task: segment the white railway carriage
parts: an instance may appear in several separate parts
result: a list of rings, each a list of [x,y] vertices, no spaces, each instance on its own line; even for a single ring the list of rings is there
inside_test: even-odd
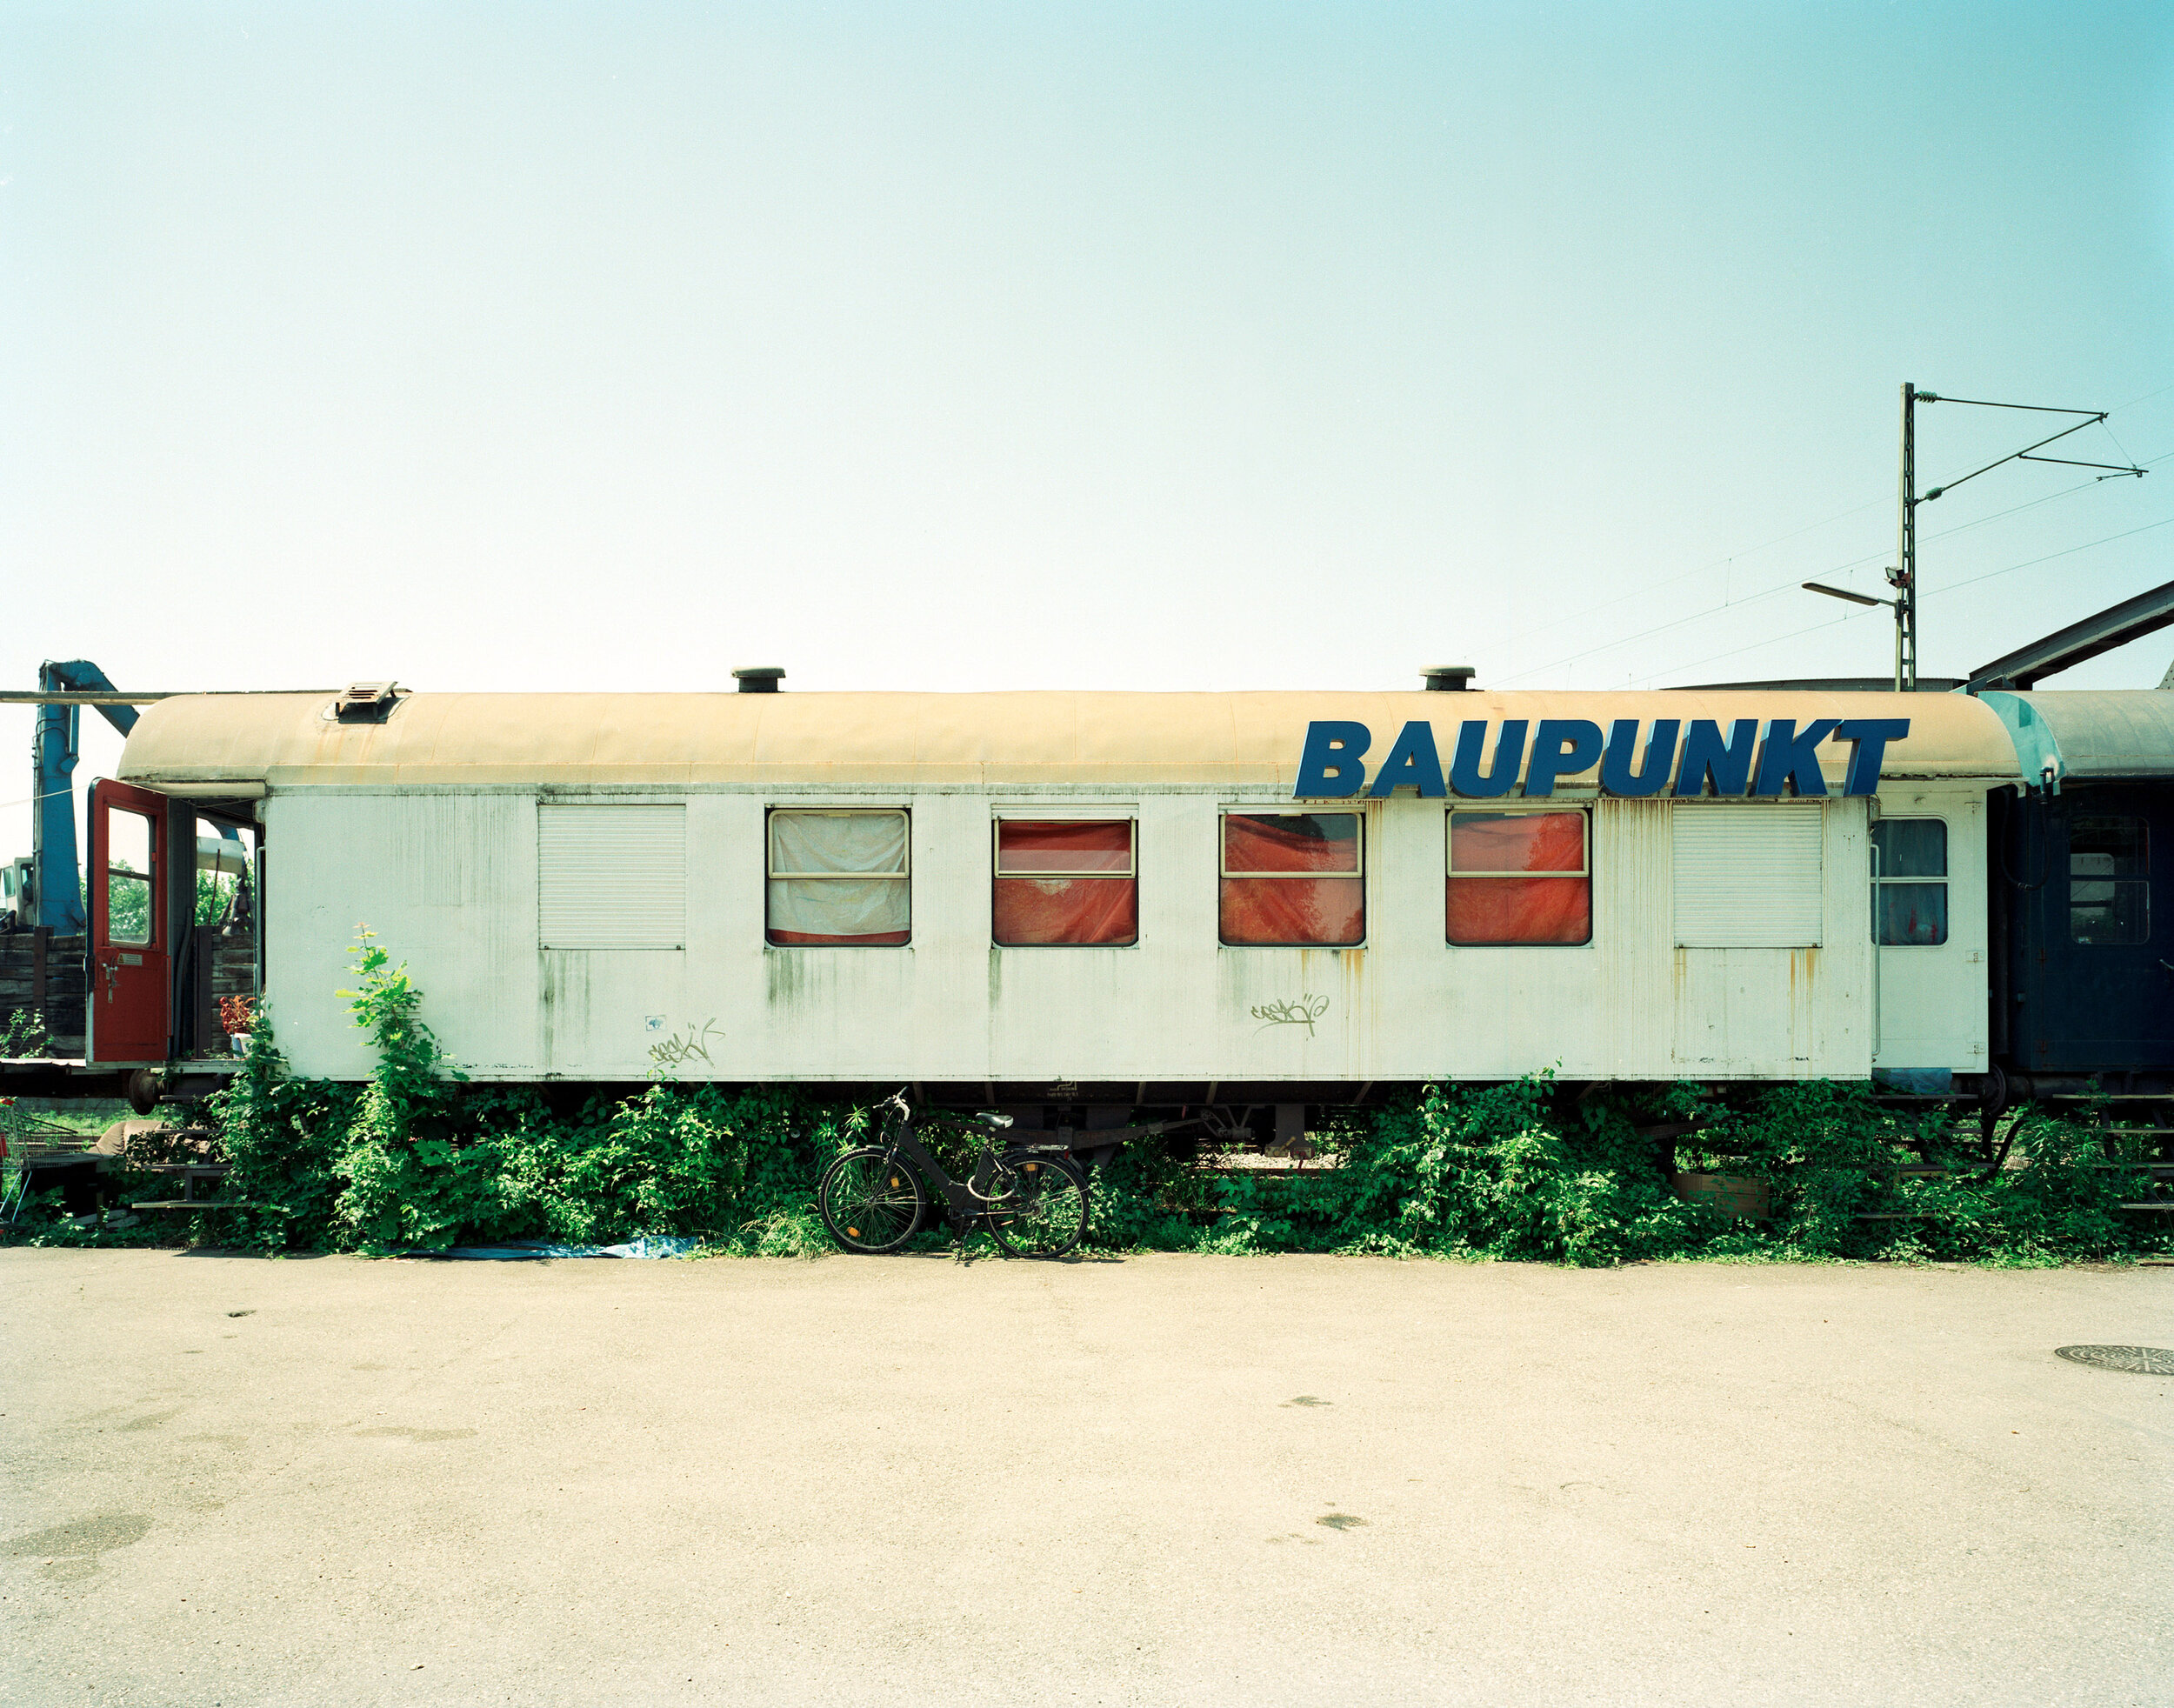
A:
[[[628,1083],[667,1066],[683,1079],[890,1089],[911,1082],[931,1101],[1144,1106],[1346,1103],[1418,1081],[1499,1079],[1551,1067],[1565,1080],[1864,1078],[1877,1069],[1971,1075],[1988,1069],[1987,795],[2018,784],[2017,748],[1997,712],[1967,695],[1815,692],[407,695],[383,690],[323,696],[181,697],[151,707],[126,744],[122,782],[95,791],[94,873],[134,813],[156,846],[195,847],[193,817],[252,819],[261,839],[261,977],[283,1046],[298,1073],[354,1079],[368,1064],[340,991],[359,924],[411,968],[443,1041],[477,1080]],[[182,1071],[223,1044],[190,1017],[175,942],[112,943],[94,921],[93,1059]]]

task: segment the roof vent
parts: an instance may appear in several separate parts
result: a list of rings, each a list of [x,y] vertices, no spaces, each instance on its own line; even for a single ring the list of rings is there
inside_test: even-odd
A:
[[[396,683],[389,681],[353,683],[340,694],[332,708],[337,721],[345,724],[383,724],[397,704]]]
[[[1429,691],[1458,691],[1469,689],[1476,672],[1470,666],[1427,667],[1422,672],[1424,687]]]
[[[737,691],[744,693],[773,693],[778,691],[780,683],[787,672],[781,667],[750,667],[734,670],[731,673],[737,684]]]

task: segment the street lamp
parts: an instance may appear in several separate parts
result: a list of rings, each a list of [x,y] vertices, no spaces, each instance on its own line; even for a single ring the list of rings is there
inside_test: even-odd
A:
[[[1910,623],[1914,628],[1914,615],[1907,616],[1902,598],[1884,599],[1816,582],[1801,583],[1803,589],[1864,606],[1886,606],[1895,610],[1897,624],[1897,655],[1895,684],[1896,692],[1905,691],[1904,660],[1905,655],[1905,623]],[[1887,572],[1891,582],[1895,582],[1895,573],[1891,569]],[[1909,677],[1909,685],[1914,688],[1914,670]],[[1914,658],[1914,643],[1907,648]]]
[[[1808,581],[1801,584],[1804,589],[1866,606],[1894,606],[1897,601],[1877,598],[1851,590]]]

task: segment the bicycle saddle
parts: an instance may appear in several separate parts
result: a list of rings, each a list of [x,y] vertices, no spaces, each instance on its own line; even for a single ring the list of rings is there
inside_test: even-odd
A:
[[[979,1111],[973,1117],[977,1121],[993,1129],[1009,1128],[1014,1124],[1014,1118],[990,1111]]]

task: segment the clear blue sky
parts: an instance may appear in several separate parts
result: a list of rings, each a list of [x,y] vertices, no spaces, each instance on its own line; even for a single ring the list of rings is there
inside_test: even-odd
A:
[[[1472,663],[1484,683],[1587,687],[1888,669],[1885,617],[1792,590],[1810,575],[1874,590],[1892,544],[1897,389],[2114,409],[2077,455],[2165,460],[2153,477],[2077,490],[2072,470],[2006,468],[1924,511],[1924,670],[1950,674],[2171,575],[2174,519],[2174,7],[2160,4],[817,6],[36,5],[0,6],[0,446],[1,677],[29,686],[41,657],[91,657],[126,686],[317,686],[388,675],[422,689],[718,688],[738,664],[783,664],[792,688],[1362,686],[1413,684],[1422,664]],[[1926,484],[2017,445],[2037,418],[1933,408],[1920,417]],[[2174,651],[2165,634],[2071,674],[2073,684],[2155,684]],[[27,808],[0,811],[0,844],[27,843]],[[86,741],[86,775],[117,751],[100,724]]]

